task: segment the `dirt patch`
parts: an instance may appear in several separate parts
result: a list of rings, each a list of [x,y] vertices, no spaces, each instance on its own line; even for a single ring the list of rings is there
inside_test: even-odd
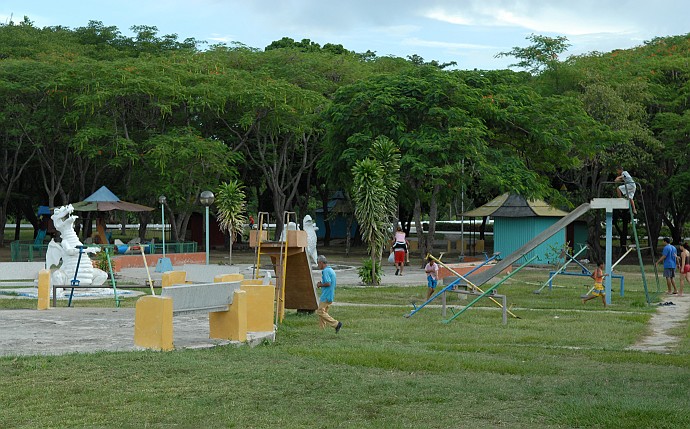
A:
[[[665,353],[670,353],[675,346],[679,343],[680,338],[669,334],[671,330],[683,324],[690,316],[690,297],[686,294],[681,297],[677,295],[665,295],[649,323],[649,333],[634,345],[628,348],[632,350]]]

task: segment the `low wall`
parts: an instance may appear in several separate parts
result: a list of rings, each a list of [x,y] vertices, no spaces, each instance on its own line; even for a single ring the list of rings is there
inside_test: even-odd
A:
[[[194,253],[174,253],[166,254],[166,258],[171,260],[172,265],[177,266],[188,264],[205,264],[206,258],[205,252],[196,252]],[[113,269],[115,272],[119,272],[124,268],[144,268],[144,261],[141,254],[133,254],[131,255],[123,255],[112,257]],[[148,267],[154,269],[159,259],[162,258],[162,254],[147,254],[145,255]]]

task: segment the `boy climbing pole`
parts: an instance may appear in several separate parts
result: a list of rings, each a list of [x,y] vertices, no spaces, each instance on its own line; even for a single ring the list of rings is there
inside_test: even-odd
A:
[[[616,177],[615,182],[623,182],[623,185],[618,186],[616,191],[619,198],[622,198],[624,194],[629,200],[631,204],[634,214],[638,214],[637,213],[635,205],[633,198],[636,190],[636,184],[634,180],[629,173],[619,166],[617,168],[617,172],[618,176]]]

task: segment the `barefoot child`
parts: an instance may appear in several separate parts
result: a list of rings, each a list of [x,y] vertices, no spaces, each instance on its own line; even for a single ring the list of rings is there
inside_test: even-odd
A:
[[[437,285],[438,273],[439,267],[431,256],[428,257],[428,262],[425,267],[425,271],[427,275],[428,286],[427,299],[428,301],[433,294]]]
[[[581,300],[583,304],[588,301],[597,297],[601,297],[604,307],[606,307],[605,291],[603,285],[603,278],[608,275],[603,272],[604,264],[603,262],[598,262],[597,267],[594,272],[591,276],[595,281],[594,288],[592,294]]]

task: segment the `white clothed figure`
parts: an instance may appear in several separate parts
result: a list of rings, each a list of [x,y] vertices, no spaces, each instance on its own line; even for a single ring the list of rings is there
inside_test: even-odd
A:
[[[317,265],[317,260],[318,256],[316,247],[317,245],[317,237],[316,232],[318,229],[310,215],[306,215],[303,220],[303,229],[306,233],[307,237],[307,246],[306,250],[310,265]]]

